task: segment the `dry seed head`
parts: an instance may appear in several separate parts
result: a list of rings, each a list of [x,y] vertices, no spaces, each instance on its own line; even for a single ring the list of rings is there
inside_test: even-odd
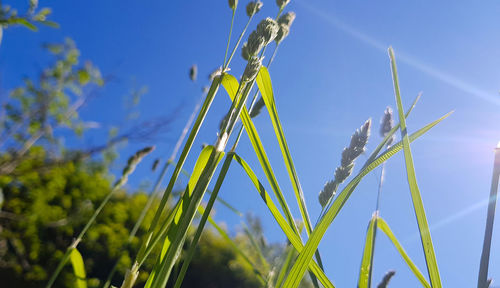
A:
[[[389,107],[387,107],[385,111],[381,121],[380,132],[381,137],[385,137],[390,131],[393,127],[394,126],[393,115],[393,110]],[[387,146],[390,146],[394,140],[394,134],[389,140],[388,138]]]
[[[237,6],[238,2],[238,0],[228,0],[229,7],[233,10],[235,10]]]
[[[197,75],[198,69],[196,64],[192,65],[189,72],[189,76],[192,81],[195,82],[197,78]]]
[[[250,58],[246,66],[242,77],[242,81],[247,82],[253,80],[257,75],[261,67],[262,63],[262,58],[260,58],[253,56],[255,57]]]
[[[294,21],[296,17],[296,14],[293,12],[288,12],[279,17],[278,21],[278,24],[284,24],[288,26],[288,27],[292,27],[291,26]]]
[[[247,4],[246,9],[247,16],[250,17],[258,13],[262,7],[263,5],[263,3],[259,0],[255,1],[252,1]]]
[[[288,3],[289,5],[290,0],[276,0],[276,3],[277,5],[281,10],[285,8]]]
[[[210,81],[212,81],[217,77],[221,76],[222,74],[222,67],[219,67],[213,71],[212,70],[212,74],[211,72],[208,77]],[[223,71],[225,72],[230,71],[230,68],[227,68]],[[208,93],[208,90],[207,91]]]
[[[153,163],[152,168],[153,173],[155,171],[160,161],[159,157],[158,159],[157,157]]]
[[[255,104],[251,110],[250,113],[250,117],[253,118],[259,115],[260,114],[262,109],[265,105],[265,103],[262,97],[255,103]]]
[[[389,270],[384,276],[382,280],[377,286],[377,288],[386,288],[388,286],[389,282],[393,276],[394,276],[396,272],[393,270]]]
[[[268,17],[267,18],[263,20],[257,25],[257,29],[256,30],[258,35],[264,38],[264,45],[267,45],[273,41],[277,35],[279,28],[279,27],[276,21]]]
[[[334,174],[335,178],[335,182],[339,184],[343,183],[352,173],[354,166],[354,160],[358,157],[365,151],[365,147],[367,143],[370,133],[371,119],[368,119],[351,137],[350,146],[343,149],[341,160],[341,166],[337,167]]]
[[[123,170],[121,178],[115,183],[115,187],[119,187],[123,185],[128,179],[128,177],[135,169],[138,163],[147,155],[152,152],[155,148],[154,146],[150,146],[142,149],[138,151],[132,156],[128,159],[127,164]]]
[[[256,56],[265,45],[265,39],[259,35],[257,31],[253,31],[249,36],[247,42],[243,44],[242,51],[242,55],[245,60],[249,61],[252,57],[252,56]]]
[[[319,194],[319,200],[321,207],[325,207],[330,199],[334,197],[338,186],[337,182],[333,180],[326,182],[322,190]]]
[[[277,35],[275,39],[276,42],[279,43],[288,36],[290,27],[284,24],[279,24],[279,29]]]

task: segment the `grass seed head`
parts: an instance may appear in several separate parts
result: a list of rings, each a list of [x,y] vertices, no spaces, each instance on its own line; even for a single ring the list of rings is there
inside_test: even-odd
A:
[[[245,60],[249,61],[252,57],[252,56],[256,56],[265,45],[265,41],[264,37],[260,36],[257,31],[253,31],[249,36],[247,42],[243,44],[242,51],[242,55]]]
[[[279,10],[283,10],[286,6],[287,5],[289,4],[290,0],[276,0],[276,2],[277,6],[281,9]]]
[[[329,201],[329,200],[335,196],[338,185],[337,181],[332,180],[326,182],[318,197],[319,198],[320,206],[325,207]]]
[[[264,38],[264,45],[268,45],[270,43],[276,38],[279,28],[277,22],[269,17],[267,17],[267,18],[261,21],[257,26],[257,30],[256,30],[258,35]]]
[[[394,126],[393,115],[393,110],[389,107],[388,106],[384,112],[384,115],[381,120],[380,133],[380,137],[385,137],[390,131],[393,127]],[[390,146],[394,140],[394,135],[387,141],[387,146]]]
[[[229,7],[234,11],[236,8],[238,4],[238,0],[228,0]]]
[[[160,159],[158,158],[156,158],[153,164],[151,170],[152,168],[153,173],[155,171],[160,161]]]
[[[288,36],[290,27],[284,24],[279,24],[279,29],[277,35],[275,39],[276,43],[279,43]]]
[[[197,78],[197,75],[198,69],[196,64],[192,65],[189,72],[189,76],[192,81],[195,82]]]
[[[277,22],[279,23],[277,24],[283,24],[289,26],[287,27],[291,27],[291,26],[294,21],[296,17],[296,14],[293,12],[288,12],[280,16]]]
[[[262,7],[263,5],[263,3],[259,0],[255,1],[252,1],[247,4],[246,9],[247,16],[250,17],[258,13]]]
[[[262,63],[262,58],[260,58],[253,56],[248,62],[245,68],[242,78],[243,81],[247,82],[253,80],[257,75],[261,67]]]
[[[377,288],[386,288],[388,286],[389,282],[393,276],[394,276],[396,272],[393,270],[389,270],[384,276],[382,280],[377,286]]]
[[[251,110],[250,113],[250,117],[253,118],[259,115],[260,114],[262,109],[265,105],[265,103],[262,97],[255,103],[255,104]]]
[[[132,156],[128,159],[127,164],[123,170],[122,175],[119,180],[115,183],[115,187],[119,187],[126,183],[128,179],[128,177],[135,169],[138,163],[142,161],[143,158],[154,150],[155,148],[154,146],[150,146],[142,149],[138,151]]]
[[[342,152],[341,165],[337,167],[334,173],[335,178],[335,182],[339,184],[343,183],[353,172],[354,164],[355,159],[361,155],[365,150],[366,145],[370,134],[371,120],[372,119],[368,119],[361,127],[357,129],[351,137],[351,139],[349,147],[344,148]]]

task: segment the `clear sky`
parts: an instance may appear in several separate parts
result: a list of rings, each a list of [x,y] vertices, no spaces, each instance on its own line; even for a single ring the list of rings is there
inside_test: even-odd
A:
[[[371,116],[374,126],[368,152],[381,140],[378,135],[379,121],[386,106],[395,106],[387,47],[392,44],[397,56],[402,95],[406,108],[421,90],[424,94],[408,121],[410,133],[454,109],[454,114],[412,145],[416,170],[430,226],[444,287],[471,287],[476,286],[493,160],[493,150],[500,138],[500,69],[499,30],[500,3],[495,1],[361,1],[293,0],[286,10],[296,12],[297,17],[270,70],[278,109],[301,182],[312,219],[316,219],[320,210],[317,194],[339,164],[341,152],[354,130]],[[149,86],[149,92],[140,103],[141,119],[181,111],[166,136],[158,140],[155,156],[167,158],[204,85],[209,84],[206,75],[222,63],[231,14],[226,1],[95,1],[41,1],[40,5],[54,8],[52,19],[60,23],[61,29],[44,28],[35,33],[16,27],[5,31],[0,50],[0,77],[2,93],[19,84],[23,76],[33,76],[49,60],[40,48],[40,43],[72,37],[82,52],[82,58],[92,60],[105,75],[110,74],[119,79],[101,92],[101,96],[82,109],[82,118],[100,122],[103,128],[118,124],[123,117],[123,97],[133,84]],[[367,224],[375,207],[378,172],[365,178],[329,229],[320,246],[327,276],[339,287],[356,287]],[[423,273],[426,269],[401,154],[388,161],[381,208],[381,214]],[[251,211],[262,218],[267,237],[273,241],[284,241],[284,236],[241,169],[235,165],[229,170],[229,177],[222,187],[221,196],[243,212]],[[378,234],[374,273],[374,279],[377,283],[388,269],[396,269],[391,287],[419,287],[418,282],[384,235]],[[264,114],[255,121],[278,178],[296,217],[300,215],[293,199],[293,194],[268,115]],[[230,105],[227,96],[220,91],[195,146],[214,141],[219,121]],[[500,281],[500,226],[496,219],[489,276]],[[248,161],[261,179],[265,179],[247,138],[243,136],[237,151]],[[222,206],[217,206],[216,220],[225,222],[234,234],[241,220]],[[148,173],[153,157],[133,177],[133,186],[148,178],[151,183],[156,179]],[[239,34],[247,19],[244,10],[247,1],[240,1],[235,24],[235,34]],[[252,27],[263,17],[277,15],[275,1],[267,0]],[[244,66],[238,50],[230,72],[239,78]],[[193,85],[187,77],[189,67],[196,63],[199,68],[199,81]],[[76,145],[103,142],[104,131],[94,131],[92,140],[70,143]],[[129,154],[144,144],[135,143],[124,149],[119,161],[124,162]],[[25,1],[4,1],[21,8]],[[195,156],[193,152],[186,166],[191,169]],[[367,158],[362,156],[357,167]]]

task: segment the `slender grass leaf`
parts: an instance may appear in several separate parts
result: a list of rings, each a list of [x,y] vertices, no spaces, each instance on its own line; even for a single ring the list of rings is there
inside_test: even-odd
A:
[[[79,251],[75,248],[71,250],[70,257],[70,261],[72,265],[75,277],[76,277],[75,286],[78,288],[87,288],[86,277],[85,267],[84,264],[83,259]]]
[[[372,161],[366,164],[357,175],[357,176],[353,178],[337,197],[318,224],[308,240],[303,250],[300,254],[285,282],[285,287],[297,287],[301,280],[324,234],[332,222],[338,214],[362,178],[374,169],[390,158],[402,149],[401,140]],[[413,141],[425,133],[451,114],[451,112],[427,125],[410,136],[408,140]]]
[[[412,155],[410,145],[410,141],[408,135],[405,118],[403,112],[401,95],[400,94],[399,83],[395,58],[393,50],[391,46],[388,50],[391,63],[391,67],[395,94],[400,122],[400,128],[403,146],[408,182],[419,229],[428,272],[432,287],[437,288],[442,287],[434,249],[422,199],[420,193],[416,178]]]
[[[277,208],[259,180],[253,171],[250,167],[242,158],[235,154],[234,155],[235,159],[241,166],[245,171],[252,182],[256,188],[267,207],[275,219],[278,224],[285,234],[295,249],[300,253],[304,247],[298,234],[294,231],[283,217]],[[310,270],[326,288],[335,287],[326,276],[322,270],[315,261],[310,261],[308,266]]]
[[[298,231],[296,227],[295,222],[288,205],[282,193],[272,168],[259,136],[245,106],[241,114],[241,119],[259,161],[270,184],[273,191],[277,198],[290,226],[294,232]],[[235,94],[235,88],[238,82],[234,76],[227,74],[225,74],[222,80],[222,84],[233,101]]]
[[[375,212],[372,217],[369,223],[366,235],[365,243],[361,265],[358,283],[358,288],[367,288],[371,287],[371,283],[370,274],[372,267],[371,268],[372,262],[373,253],[374,245],[373,247],[374,242],[373,240],[375,236],[375,228],[376,230],[375,224],[377,220],[377,212]]]
[[[172,224],[168,230],[158,261],[149,277],[145,287],[152,287],[153,282],[164,266],[165,267],[170,267],[169,271],[174,263],[178,255],[170,251],[179,249],[183,242],[187,228],[192,221],[192,217],[188,217],[187,221],[185,215],[191,215],[192,209],[195,209],[197,205],[193,205],[193,195],[200,182],[200,177],[208,166],[217,164],[223,155],[223,153],[216,153],[214,146],[206,146],[201,152],[196,163],[183,196],[176,204],[175,213]],[[203,195],[197,195],[196,202],[201,199]],[[214,158],[217,158],[214,164]]]
[[[431,288],[431,285],[427,281],[421,272],[413,262],[399,242],[393,233],[384,219],[377,217],[377,228],[386,234],[386,235],[391,241],[410,269],[419,280],[423,287],[427,288]]]

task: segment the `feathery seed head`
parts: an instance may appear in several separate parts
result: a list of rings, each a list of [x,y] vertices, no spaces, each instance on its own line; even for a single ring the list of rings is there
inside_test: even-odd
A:
[[[279,29],[277,35],[275,39],[276,42],[279,43],[285,38],[288,36],[290,27],[282,23],[283,24],[279,24]]]
[[[245,60],[249,61],[252,56],[256,56],[260,51],[266,44],[265,42],[265,38],[259,35],[258,31],[253,31],[249,36],[247,42],[243,44],[242,51],[242,55]]]
[[[288,12],[280,16],[277,22],[279,23],[277,24],[283,24],[289,27],[291,27],[291,26],[295,19],[296,18],[296,14],[293,12]]]
[[[348,165],[344,166],[340,166],[336,168],[334,175],[335,177],[335,181],[340,184],[342,183],[352,174],[354,166],[354,162],[353,162]]]
[[[153,164],[151,170],[152,168],[153,173],[155,171],[159,163],[160,159],[158,158],[156,158]]]
[[[198,69],[196,64],[195,64],[191,66],[189,73],[190,79],[194,82],[196,81],[197,77],[197,75]]]
[[[391,108],[387,107],[382,118],[381,122],[380,133],[381,136],[384,137],[388,134],[393,127],[394,125],[393,116],[393,112]],[[390,146],[393,142],[395,138],[394,134],[387,142],[387,146]]]
[[[259,0],[255,1],[252,1],[247,4],[246,9],[247,16],[250,17],[258,13],[262,7],[263,5],[263,3]]]
[[[394,270],[389,270],[384,276],[382,280],[377,286],[377,288],[386,288],[388,285],[391,279],[396,273]]]
[[[221,76],[223,72],[222,71],[222,67],[219,67],[216,69],[211,73],[210,73],[208,77],[210,81],[212,81],[217,77]],[[223,71],[226,72],[230,70],[230,68],[227,68]]]
[[[208,93],[209,89],[209,87],[208,86],[204,86],[202,89],[203,94],[204,93]]]
[[[261,67],[262,63],[262,58],[260,58],[253,56],[254,57],[250,58],[246,66],[242,77],[242,81],[247,82],[253,80],[257,75]]]
[[[258,25],[256,30],[258,35],[264,38],[265,44],[263,45],[267,45],[275,39],[277,35],[279,28],[279,27],[276,21],[268,17],[267,18],[261,21]]]
[[[238,0],[228,0],[229,7],[234,11],[236,8],[238,4]]]
[[[265,103],[262,97],[255,103],[255,104],[251,110],[250,113],[250,117],[253,118],[259,115],[260,114],[262,109],[265,105]]]
[[[123,170],[122,175],[119,180],[115,183],[114,187],[119,187],[126,183],[127,179],[128,181],[128,176],[134,171],[138,163],[147,155],[152,152],[155,148],[155,146],[151,146],[142,149],[138,151],[132,156],[128,159],[127,164]]]
[[[383,137],[385,137],[389,131],[393,128],[393,112],[391,108],[389,107],[387,107],[384,112],[384,116],[382,117],[380,131],[380,135]]]
[[[338,184],[336,181],[332,180],[326,182],[318,197],[321,206],[324,207],[326,206],[329,200],[335,196],[337,188],[338,188]]]
[[[288,3],[289,5],[290,0],[276,0],[276,3],[277,5],[280,9],[281,10],[285,8]]]

